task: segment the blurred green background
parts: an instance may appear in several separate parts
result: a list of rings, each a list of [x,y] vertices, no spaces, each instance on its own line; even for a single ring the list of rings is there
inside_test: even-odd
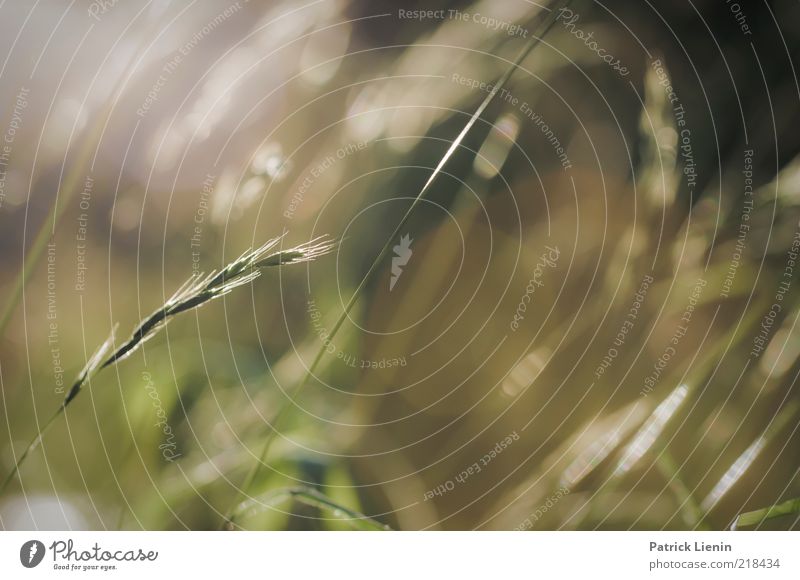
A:
[[[550,31],[476,123],[404,228],[412,253],[392,287],[392,254],[381,261],[340,332],[327,344],[326,335],[398,222],[487,92],[471,82],[495,83],[551,10],[522,0],[410,3],[324,0],[318,2],[97,3],[15,2],[1,6],[0,126],[7,146],[1,189],[0,465],[3,475],[63,398],[62,382],[68,384],[116,323],[120,340],[192,274],[221,267],[248,249],[283,233],[291,245],[325,233],[341,241],[336,253],[306,265],[283,267],[197,311],[184,314],[130,358],[101,372],[44,440],[0,499],[0,524],[5,529],[217,529],[243,496],[238,492],[273,428],[278,433],[236,525],[250,529],[346,529],[366,527],[360,513],[394,529],[727,529],[739,514],[798,497],[799,273],[787,270],[800,229],[800,148],[797,77],[790,58],[798,56],[800,5],[791,1],[742,4],[743,18],[723,2],[636,3],[575,1]],[[161,410],[172,432],[176,461],[165,460]],[[296,390],[319,348],[328,348],[313,380]],[[798,528],[798,515],[758,523],[758,528]],[[399,10],[443,10],[444,17],[404,18]],[[627,75],[601,61],[595,47],[625,63]],[[541,262],[548,248],[557,248],[558,260]],[[574,31],[593,32],[594,45]]]

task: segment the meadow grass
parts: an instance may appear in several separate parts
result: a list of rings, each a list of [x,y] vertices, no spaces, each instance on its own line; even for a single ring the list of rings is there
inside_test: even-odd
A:
[[[772,519],[794,515],[800,519],[800,498],[795,498],[764,508],[744,513],[738,516],[732,526],[732,529],[738,529],[744,527],[758,526],[764,522]]]
[[[674,522],[682,521],[684,528],[703,529],[729,525],[734,514],[732,528],[759,526],[765,522],[800,514],[797,499],[776,503],[758,510],[741,513],[745,503],[720,516],[729,506],[719,506],[719,499],[726,495],[728,500],[748,483],[746,476],[757,477],[752,466],[759,452],[769,443],[778,444],[781,432],[796,416],[795,407],[778,405],[779,410],[762,432],[759,417],[738,414],[747,399],[738,391],[743,401],[731,401],[727,377],[720,370],[720,361],[735,352],[754,332],[764,310],[763,296],[748,297],[741,283],[730,301],[748,299],[747,308],[736,324],[719,332],[707,334],[708,341],[688,363],[686,373],[676,367],[664,376],[660,390],[631,403],[642,414],[619,434],[619,423],[609,427],[607,443],[600,451],[590,445],[575,450],[583,463],[580,479],[570,483],[575,492],[558,504],[564,511],[562,519],[541,520],[539,527],[569,525],[581,528],[622,526],[639,527],[668,527]],[[213,475],[200,483],[190,475],[185,481],[166,476],[162,483],[175,492],[171,499],[187,499],[194,493],[206,503],[196,502],[201,511],[211,505],[206,499],[207,488],[200,494],[197,488],[219,484],[223,479],[230,484],[226,471],[244,477],[240,486],[225,487],[225,493],[215,499],[223,507],[230,506],[224,514],[213,511],[201,525],[215,526],[222,515],[224,528],[232,529],[241,521],[265,516],[264,511],[288,501],[302,503],[332,514],[357,529],[387,529],[378,519],[343,506],[312,487],[276,487],[264,491],[268,483],[274,486],[282,484],[260,477],[267,466],[288,472],[300,460],[270,451],[282,426],[286,427],[293,418],[294,396],[281,400],[273,399],[276,390],[263,388],[251,407],[276,409],[264,435],[264,420],[259,413],[257,419],[233,406],[218,405],[237,420],[248,421],[259,453],[255,462],[247,446],[226,449],[217,456],[202,463]],[[116,346],[114,333],[98,348],[75,379],[62,404],[46,422],[36,426],[37,435],[28,447],[15,459],[16,463],[0,489],[5,490],[29,455],[41,442],[46,432],[78,394],[90,385],[95,374],[131,355],[175,316],[198,307],[254,280],[263,268],[305,261],[332,250],[331,242],[315,239],[308,248],[298,247],[279,257],[275,251],[278,240],[273,240],[261,248],[247,252],[219,272],[190,278],[160,307],[140,322],[124,342]],[[645,95],[639,129],[641,162],[637,172],[634,195],[645,202],[641,213],[647,220],[644,233],[637,232],[637,242],[661,244],[664,240],[655,236],[660,215],[662,235],[666,214],[670,221],[683,219],[680,195],[681,176],[675,147],[664,143],[676,129],[670,104],[665,98],[664,91],[650,71],[643,80]],[[534,35],[515,60],[495,82],[492,90],[471,114],[463,128],[455,127],[452,132],[457,138],[447,141],[447,150],[421,188],[415,183],[416,196],[386,241],[383,232],[371,247],[380,248],[332,326],[328,341],[343,333],[345,320],[364,297],[371,281],[379,274],[391,248],[421,202],[432,196],[433,186],[458,149],[496,96],[552,24],[553,8],[550,22],[540,22],[542,31]],[[514,527],[525,515],[521,489],[527,494],[535,482],[552,480],[564,471],[530,463],[521,477],[524,481],[511,493],[501,488],[495,492],[497,511],[508,508],[509,515],[502,528]],[[13,294],[0,318],[1,335],[39,257],[50,230],[55,227],[63,210],[53,206],[51,214],[35,240]],[[325,347],[313,335],[306,342],[310,364],[286,381],[295,396],[317,377],[325,360]],[[570,326],[569,349],[581,349],[580,340],[597,328],[606,294],[595,296],[574,327]],[[718,446],[708,434],[711,427],[722,432],[733,423],[751,439],[728,439]],[[679,263],[667,264],[668,259],[662,259],[664,268],[658,281],[666,286],[680,280]],[[688,452],[676,438],[678,433],[692,432],[704,433]],[[539,342],[546,346],[557,345],[565,334],[564,325],[559,325]],[[606,293],[619,290],[618,267],[608,269]],[[80,175],[80,167],[66,179],[65,201]],[[703,230],[702,212],[689,211],[694,228]],[[366,500],[371,491],[355,485],[360,482],[351,472],[352,480],[347,480]],[[719,260],[708,271],[709,282],[726,266]],[[681,393],[679,404],[669,410],[662,407],[677,392]],[[623,252],[619,264],[634,269],[640,267]],[[313,437],[318,426],[307,422],[301,428]],[[425,257],[435,264],[448,262],[446,258],[429,254]],[[676,229],[672,252],[680,248],[681,231]],[[704,297],[700,306],[712,310],[716,304]],[[424,297],[418,286],[412,299],[422,301]],[[535,505],[537,490],[525,497]],[[600,423],[604,417],[597,415],[586,424]],[[283,361],[297,356],[297,351],[285,353]],[[537,488],[546,496],[549,482]],[[385,509],[365,510],[369,513],[390,513]],[[797,495],[787,487],[782,497]],[[710,196],[704,193],[697,205],[702,205]],[[693,455],[707,453],[702,463]],[[426,473],[418,476],[420,483],[430,476]],[[576,268],[589,268],[588,259]],[[446,270],[441,268],[436,273],[445,277]],[[716,309],[722,319],[728,312]],[[382,505],[379,498],[368,506]],[[706,222],[704,236],[712,230]],[[726,241],[721,234],[718,243],[722,246]],[[213,461],[223,455],[225,459],[218,464]],[[397,308],[395,316],[401,316],[402,308]],[[758,500],[752,507],[767,504]],[[721,383],[724,387],[715,391],[715,385]],[[185,391],[180,391],[181,407]],[[436,510],[431,501],[426,507]],[[642,251],[643,261],[650,258]],[[148,497],[148,506],[155,503]]]
[[[558,17],[558,9],[552,9],[539,25],[539,33],[533,34],[516,58],[492,86],[491,90],[482,100],[440,160],[381,248],[333,325],[328,337],[328,341],[333,341],[356,303],[361,297],[366,286],[378,270],[404,227],[420,203],[424,201],[441,172],[477,121],[500,92],[523,61],[534,49],[556,22]],[[237,503],[241,496],[248,496],[251,488],[262,468],[269,452],[270,446],[279,427],[280,422],[289,407],[289,403],[285,401],[271,423],[271,430],[267,435],[257,461],[250,469],[237,493]],[[326,347],[324,343],[318,349],[314,358],[295,389],[295,395],[304,388],[313,376],[326,352]],[[235,502],[228,511],[222,524],[223,528],[231,529],[237,515]],[[573,0],[567,0],[560,5],[567,8]]]
[[[312,261],[332,251],[335,247],[335,243],[323,236],[297,246],[286,249],[278,248],[284,236],[273,238],[258,248],[246,251],[220,271],[213,271],[206,275],[195,275],[184,282],[164,304],[139,323],[130,336],[123,344],[111,352],[114,342],[114,332],[98,349],[77,376],[62,402],[51,417],[39,427],[37,434],[15,462],[14,466],[0,487],[0,494],[5,490],[31,452],[37,448],[45,434],[59,416],[63,414],[84,387],[89,384],[93,375],[129,356],[148,340],[154,336],[173,318],[182,313],[199,307],[227,294],[236,288],[251,283],[261,275],[262,269]]]

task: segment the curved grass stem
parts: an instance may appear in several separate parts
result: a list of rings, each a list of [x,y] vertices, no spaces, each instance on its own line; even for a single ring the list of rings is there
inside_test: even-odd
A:
[[[30,454],[41,442],[45,433],[77,396],[95,373],[116,363],[130,355],[168,323],[171,318],[181,313],[194,309],[226,294],[237,287],[250,283],[259,276],[263,268],[308,262],[328,253],[334,249],[336,243],[322,237],[292,248],[274,250],[284,237],[280,236],[253,250],[249,250],[218,272],[214,271],[207,275],[192,276],[161,307],[138,324],[129,339],[111,353],[114,342],[114,332],[101,346],[88,361],[73,383],[55,414],[39,429],[36,435],[20,456],[0,488],[0,495],[4,492]]]
[[[283,488],[269,491],[258,499],[247,500],[238,506],[236,512],[240,514],[252,514],[263,510],[289,499],[293,499],[307,505],[331,512],[356,530],[389,531],[390,527],[368,516],[339,504],[315,489],[307,487],[293,487],[291,488]]]
[[[532,36],[512,63],[493,85],[492,90],[486,95],[441,159],[373,261],[331,329],[328,340],[333,340],[352,309],[361,296],[365,287],[385,258],[403,228],[419,204],[424,201],[437,177],[482,114],[504,87],[512,75],[522,62],[541,41],[542,37],[547,33],[557,20],[558,9],[551,9],[548,17],[543,20],[540,33]],[[284,401],[271,423],[271,429],[266,437],[257,461],[249,470],[241,487],[236,490],[236,499],[226,514],[221,528],[229,528],[234,521],[236,515],[235,510],[242,496],[247,497],[265,462],[270,448],[278,429],[279,423],[289,407],[289,401]],[[325,353],[324,343],[320,348],[294,392],[296,396],[306,385],[317,369]],[[567,7],[573,0],[566,0],[561,7]]]

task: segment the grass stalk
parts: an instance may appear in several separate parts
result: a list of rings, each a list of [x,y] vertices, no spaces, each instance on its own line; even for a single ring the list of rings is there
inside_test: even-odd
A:
[[[532,36],[512,63],[493,85],[492,90],[486,95],[441,159],[373,261],[331,329],[328,339],[333,340],[352,309],[361,296],[367,284],[383,262],[390,249],[395,243],[397,237],[417,207],[427,196],[432,185],[461,143],[480,117],[502,89],[522,62],[540,42],[555,23],[558,17],[558,9],[551,9],[549,15],[542,23],[540,33]],[[236,491],[236,500],[228,511],[222,524],[223,529],[230,529],[236,516],[235,507],[242,496],[247,496],[253,484],[260,473],[281,420],[289,406],[288,402],[284,402],[271,423],[271,430],[267,435],[257,461],[248,472],[241,487]],[[318,350],[312,362],[295,390],[295,396],[303,389],[314,374],[326,352],[324,343]],[[561,3],[562,8],[571,4],[572,0],[567,0]]]
[[[220,271],[213,271],[207,275],[195,275],[184,282],[165,304],[139,323],[128,339],[108,356],[114,341],[114,332],[93,355],[79,374],[57,410],[38,430],[37,434],[22,453],[0,488],[0,494],[3,493],[31,452],[37,448],[48,430],[67,408],[95,373],[116,363],[129,356],[148,340],[154,336],[176,315],[199,307],[228,293],[238,287],[249,283],[260,276],[262,269],[311,261],[329,252],[335,247],[335,243],[323,237],[289,249],[276,249],[284,236],[270,240],[259,248],[247,251]]]
[[[678,467],[671,455],[665,448],[657,456],[655,462],[656,466],[666,480],[670,489],[679,503],[679,508],[685,524],[692,529],[708,530],[709,528],[703,519],[703,513],[697,501],[694,497],[691,491],[680,476]]]
[[[767,520],[794,514],[800,514],[800,497],[764,508],[748,512],[738,515],[734,523],[731,528],[733,530],[738,529],[743,526],[757,526]]]
[[[270,491],[259,499],[248,500],[237,506],[236,513],[243,515],[252,515],[260,511],[266,506],[273,506],[287,499],[293,499],[305,504],[344,517],[340,518],[356,529],[378,531],[389,531],[390,527],[361,513],[338,504],[317,490],[307,487],[294,487],[292,488],[284,488]]]

